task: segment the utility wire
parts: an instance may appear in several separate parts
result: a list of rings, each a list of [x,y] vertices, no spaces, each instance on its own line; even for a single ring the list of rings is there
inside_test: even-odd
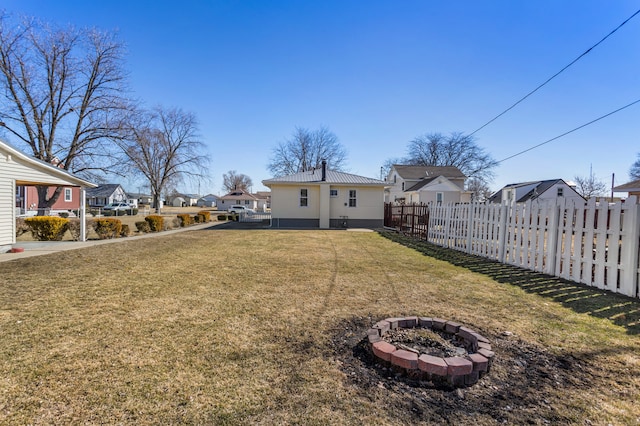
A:
[[[599,41],[584,52],[571,62],[545,81],[516,102],[508,108],[471,133],[469,135],[470,137],[487,126],[508,112],[526,99],[544,86],[579,60],[586,55],[603,42],[634,17],[640,13],[640,9],[639,9]]]
[[[549,143],[567,135],[583,128],[603,119],[634,105],[640,103],[640,99],[637,100],[617,109],[597,118],[575,128],[555,137],[550,139],[531,147],[496,162],[498,164],[530,151],[541,146]]]

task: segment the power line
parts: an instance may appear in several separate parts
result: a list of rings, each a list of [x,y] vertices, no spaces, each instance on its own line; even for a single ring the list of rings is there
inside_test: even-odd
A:
[[[585,127],[603,119],[614,114],[632,106],[638,103],[640,103],[640,99],[637,100],[617,109],[597,118],[575,128],[555,137],[533,146],[496,162],[498,164],[530,151],[541,146],[549,143]]]
[[[516,102],[508,108],[471,133],[469,135],[470,137],[487,126],[508,112],[544,86],[579,60],[586,55],[603,42],[634,17],[640,13],[640,9],[639,9],[599,41],[584,52],[571,62],[545,81]]]

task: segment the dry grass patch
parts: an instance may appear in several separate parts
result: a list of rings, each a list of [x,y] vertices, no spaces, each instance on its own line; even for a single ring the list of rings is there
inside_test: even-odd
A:
[[[498,270],[489,265],[454,266],[461,258],[442,259],[448,252],[435,249],[430,257],[376,234],[333,231],[253,231],[213,229],[129,241],[2,263],[0,293],[0,423],[255,424],[311,424],[498,423],[635,423],[640,417],[637,395],[639,384],[638,302],[584,289],[556,286],[557,280],[532,275],[519,277],[512,269]],[[493,341],[498,356],[491,373],[476,385],[459,392],[413,386],[369,364],[360,344],[368,327],[381,318],[412,314],[427,315],[456,320],[480,331]]]

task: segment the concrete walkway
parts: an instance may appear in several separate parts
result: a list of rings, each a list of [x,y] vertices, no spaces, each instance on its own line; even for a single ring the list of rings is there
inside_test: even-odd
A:
[[[80,249],[92,246],[122,242],[169,235],[180,232],[202,230],[225,223],[223,222],[211,222],[201,224],[193,225],[183,228],[179,228],[161,232],[151,233],[129,237],[101,240],[89,240],[84,242],[74,241],[22,241],[12,245],[13,248],[23,248],[24,252],[14,253],[9,252],[5,253],[0,253],[0,263],[23,258],[49,254],[63,251]]]

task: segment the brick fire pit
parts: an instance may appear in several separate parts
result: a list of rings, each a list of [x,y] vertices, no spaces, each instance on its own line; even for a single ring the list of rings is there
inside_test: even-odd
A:
[[[489,371],[495,354],[491,349],[490,341],[476,332],[455,322],[436,318],[411,316],[402,318],[388,318],[377,323],[367,331],[369,344],[374,357],[383,364],[391,367],[409,376],[432,382],[437,385],[444,384],[454,387],[470,386],[474,384]],[[451,356],[441,357],[423,353],[404,345],[401,348],[384,340],[389,331],[400,329],[423,328],[445,335],[462,346],[467,353],[462,356]]]

